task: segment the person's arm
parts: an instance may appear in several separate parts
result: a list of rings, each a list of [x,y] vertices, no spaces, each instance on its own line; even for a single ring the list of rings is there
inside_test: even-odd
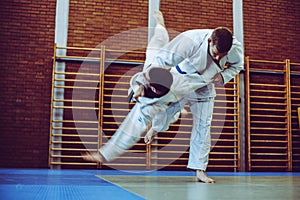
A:
[[[144,96],[144,87],[145,83],[144,76],[142,72],[138,72],[131,78],[130,83],[130,87],[128,91],[128,102],[130,102],[134,99],[131,98],[135,98],[136,101],[139,101],[137,97]]]
[[[156,56],[154,66],[158,65],[160,67],[169,69],[169,68],[177,66],[177,65],[185,59],[191,56],[195,50],[196,45],[195,41],[194,41],[185,34],[181,33],[161,49]]]
[[[240,71],[244,69],[244,57],[242,47],[240,43],[236,40],[235,39],[233,45],[232,49],[229,52],[227,56],[228,60],[227,67],[223,72],[221,72],[222,79],[224,84],[228,83],[231,79],[235,77]]]

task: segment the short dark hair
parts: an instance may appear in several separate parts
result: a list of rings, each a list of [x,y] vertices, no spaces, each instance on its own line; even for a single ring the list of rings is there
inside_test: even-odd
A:
[[[211,39],[213,43],[213,45],[216,45],[216,47],[219,53],[223,53],[227,52],[231,49],[232,43],[233,38],[232,33],[228,28],[224,27],[219,27],[215,29],[214,29],[213,33],[212,31]]]
[[[169,70],[162,68],[156,68],[154,67],[149,70],[150,85],[154,87],[156,89],[161,92],[161,95],[159,96],[162,96],[168,93],[173,82],[173,78]]]

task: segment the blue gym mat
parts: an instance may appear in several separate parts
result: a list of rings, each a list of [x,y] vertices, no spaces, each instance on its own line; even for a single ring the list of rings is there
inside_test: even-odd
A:
[[[143,176],[147,177],[151,176],[158,177],[193,177],[196,173],[192,171],[130,171],[106,170],[61,170],[39,169],[0,169],[0,200],[53,200],[99,200],[103,199],[108,200],[139,200],[146,199],[137,194],[131,192],[117,185],[103,179],[100,177],[113,176],[121,176],[133,177]],[[209,176],[219,177],[250,176],[269,176],[273,177],[284,176],[290,176],[295,177],[300,176],[300,173],[286,172],[253,172],[208,172]],[[145,187],[139,181],[135,184],[141,184],[140,187]],[[204,185],[203,185],[203,187],[209,187]]]
[[[0,169],[0,200],[32,200],[36,199],[55,200],[97,200],[101,199],[110,200],[126,199],[131,200],[140,200],[144,198],[125,190],[120,187],[95,176],[95,171],[73,170],[34,170],[4,169]]]

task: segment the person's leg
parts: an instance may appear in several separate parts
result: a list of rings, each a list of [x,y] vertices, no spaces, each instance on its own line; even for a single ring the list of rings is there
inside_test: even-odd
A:
[[[169,125],[177,121],[183,108],[186,103],[186,101],[185,99],[181,99],[183,100],[171,104],[171,105],[168,106],[164,112],[157,113],[152,121],[152,125],[151,129],[147,132],[144,138],[144,142],[147,144],[149,144],[153,141],[154,137],[154,136],[159,132],[154,130],[156,126],[156,122],[160,124],[160,125],[163,124],[164,125],[159,127],[163,127],[159,130],[161,132],[165,131],[169,129]],[[185,109],[183,112],[185,111],[186,113]],[[185,113],[184,113],[182,114],[187,114]]]
[[[196,101],[191,102],[190,108],[192,112],[193,116],[193,126],[190,143],[190,150],[188,164],[187,168],[192,169],[197,171],[197,180],[207,183],[214,183],[214,180],[206,176],[205,171],[207,167],[208,163],[211,144],[210,128],[211,128],[212,117],[214,105],[214,98],[208,98],[208,99]]]
[[[130,148],[139,140],[141,135],[147,130],[147,125],[151,123],[146,121],[146,117],[141,114],[140,108],[140,104],[136,104],[129,114],[127,116],[111,139],[103,146],[98,150],[100,151],[81,153],[84,160],[95,162],[111,161],[120,155]],[[159,11],[155,11],[153,16],[156,20],[156,24],[153,36],[148,44],[146,52],[146,58],[144,67],[144,71],[148,65],[152,63],[156,54],[165,44],[169,42],[169,38],[167,30],[166,30],[162,13]]]
[[[109,162],[113,160],[118,156],[126,152],[126,150],[130,149],[134,144],[140,140],[142,134],[147,130],[150,123],[146,118],[140,111],[140,105],[138,102],[132,109],[120,126],[116,132],[108,142],[99,149],[99,151],[93,152],[87,152],[82,154],[84,160],[95,162],[101,162],[105,161]]]
[[[155,56],[160,49],[169,42],[169,36],[164,23],[164,19],[162,13],[159,11],[154,11],[154,17],[156,21],[156,26],[154,27],[154,31],[153,35],[150,40],[147,46],[146,53],[146,58],[143,71],[145,71],[154,60]]]

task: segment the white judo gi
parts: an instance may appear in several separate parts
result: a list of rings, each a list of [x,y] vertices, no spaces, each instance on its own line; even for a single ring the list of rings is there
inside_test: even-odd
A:
[[[166,111],[170,103],[174,103],[179,101],[185,96],[202,87],[210,83],[212,77],[222,70],[218,67],[209,67],[201,76],[197,73],[183,74],[179,74],[175,69],[171,70],[171,74],[173,75],[173,83],[170,89],[170,92],[162,97],[158,98],[153,98],[139,97],[139,101],[134,106],[111,139],[105,144],[99,150],[105,160],[109,162],[116,158],[134,145],[141,137],[149,127],[151,124],[152,129],[158,132],[164,131],[168,129],[169,125],[177,120],[179,115],[179,111],[175,113],[171,111],[171,115],[167,114]],[[146,60],[144,66],[143,72],[138,73],[131,79],[130,86],[131,84],[130,91],[132,90],[136,93],[139,88],[139,83],[143,83],[143,73],[149,67],[156,66],[154,62],[155,55],[160,51],[163,46],[169,42],[169,39],[167,31],[162,25],[157,24],[155,28],[154,35],[148,45],[146,52]]]
[[[228,54],[221,59],[217,65],[208,53],[208,39],[214,30],[204,29],[197,29],[195,30],[191,30],[181,33],[159,51],[156,55],[155,61],[156,65],[167,69],[176,67],[178,73],[184,73],[191,74],[198,73],[207,77],[212,77],[216,71],[222,75],[224,85],[243,69],[244,61],[242,45],[233,36],[233,44]],[[213,83],[211,83],[206,86],[202,87],[186,96],[180,101],[167,109],[167,113],[171,116],[180,111],[185,104],[190,104],[190,109],[193,115],[193,127],[190,142],[190,150],[189,155],[188,168],[196,170],[206,170],[208,163],[210,149],[211,143],[210,130],[214,105],[214,99],[216,95],[215,87]],[[226,64],[227,68],[223,69]],[[185,90],[182,86],[181,90]],[[217,69],[215,71],[211,69]]]

